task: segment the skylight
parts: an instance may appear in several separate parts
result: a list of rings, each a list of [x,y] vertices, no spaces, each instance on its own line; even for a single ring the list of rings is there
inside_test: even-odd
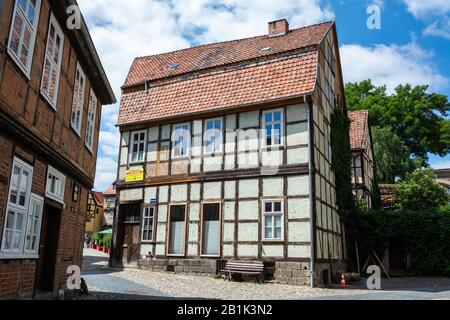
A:
[[[260,52],[267,52],[271,50],[273,48],[271,47],[266,47],[261,49],[260,48]]]
[[[177,63],[172,64],[170,65],[170,69],[176,70],[177,68],[178,70],[179,64]]]

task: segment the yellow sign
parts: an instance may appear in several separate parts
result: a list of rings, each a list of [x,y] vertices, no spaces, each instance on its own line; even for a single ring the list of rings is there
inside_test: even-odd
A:
[[[126,172],[125,181],[128,182],[134,182],[143,181],[144,179],[144,170],[142,169],[139,169],[135,170],[127,170]]]

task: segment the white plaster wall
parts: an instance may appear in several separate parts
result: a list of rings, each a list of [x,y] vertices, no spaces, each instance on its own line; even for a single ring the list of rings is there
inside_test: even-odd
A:
[[[235,225],[235,223],[224,223],[223,236],[223,241],[227,242],[231,242],[234,241]]]
[[[308,196],[310,193],[310,183],[309,179],[310,179],[309,175],[304,175],[302,176],[296,176],[288,177],[288,195],[291,196]]]
[[[219,199],[219,201],[222,197],[221,192],[221,187],[222,183],[220,182],[212,182],[210,183],[204,183],[204,188],[203,199],[206,200],[215,200]]]
[[[157,227],[157,231],[156,240],[158,242],[165,242],[166,240],[166,224],[162,224],[158,223]]]
[[[258,255],[258,245],[238,245],[238,256],[241,257],[257,257]]]
[[[196,244],[188,244],[188,255],[191,256],[198,256],[198,245]]]
[[[234,255],[234,245],[233,245],[225,244],[227,245],[223,245],[223,253],[224,257],[233,257]]]
[[[225,199],[235,199],[236,195],[236,181],[225,181],[224,184],[224,195]]]
[[[190,223],[189,226],[189,242],[195,242],[199,241],[199,237],[198,235],[199,229],[199,225],[196,223]]]
[[[288,224],[289,238],[289,242],[310,242],[310,223],[308,222],[289,222]]]
[[[125,178],[127,168],[126,167],[123,167],[119,168],[119,170],[118,179],[122,181],[126,179]]]
[[[193,201],[199,201],[200,199],[200,186],[202,186],[198,183],[195,183],[191,184],[191,189],[190,200]]]
[[[247,179],[245,180],[239,180],[239,198],[257,198],[259,195],[259,181],[256,179]]]
[[[242,169],[255,168],[259,167],[259,154],[256,150],[256,152],[243,153],[239,153],[238,156],[238,167]]]
[[[157,244],[156,247],[155,251],[156,255],[160,256],[164,256],[165,254],[165,245],[159,244]]]
[[[187,197],[188,187],[186,184],[181,184],[179,185],[172,185],[171,188],[171,202],[174,202],[187,201]]]
[[[121,138],[121,145],[119,146],[128,146],[129,140],[129,134],[131,133],[127,132],[123,132],[125,133],[122,133]]]
[[[191,152],[192,156],[198,157],[202,155],[202,144],[203,140],[202,136],[194,136],[192,140],[192,145]]]
[[[161,222],[167,222],[167,219],[168,205],[159,205],[158,208],[158,221]]]
[[[203,168],[204,172],[210,172],[221,171],[222,169],[222,164],[223,160],[222,155],[218,155],[220,156],[210,157],[205,157],[203,158],[204,162],[204,166]]]
[[[263,252],[263,256],[268,257],[283,257],[284,255],[284,249],[282,245],[265,245],[264,244],[262,254]]]
[[[202,127],[203,123],[202,120],[197,120],[193,121],[193,134],[196,135],[202,135],[203,131],[202,133]]]
[[[241,128],[258,127],[259,125],[259,110],[255,110],[255,111],[244,112],[239,114],[239,127]]]
[[[289,246],[288,247],[288,257],[291,258],[310,258],[311,256],[311,247],[309,246],[297,246],[291,245]]]
[[[140,253],[140,255],[149,255],[149,253],[152,253],[153,249],[153,245],[145,244],[141,244]]]
[[[258,202],[257,200],[254,200],[250,201],[239,201],[239,205],[238,218],[241,220],[258,220],[259,218],[259,209]]]
[[[262,166],[267,167],[278,167],[282,165],[283,165],[283,152],[282,150],[278,150],[272,151],[263,150],[261,154],[261,160]]]
[[[309,162],[309,159],[308,148],[306,147],[302,148],[298,148],[290,149],[287,152],[287,160],[288,164],[304,164]]]
[[[149,188],[145,188],[144,195],[144,203],[150,203],[151,198],[152,199],[156,199],[157,197],[157,187],[147,187]]]
[[[148,133],[148,141],[152,142],[156,142],[159,141],[159,127],[157,126],[155,127],[150,127]]]
[[[131,189],[121,190],[120,193],[120,201],[137,201],[142,200],[143,195],[141,194],[143,193],[141,188],[137,188],[139,189]]]
[[[160,186],[159,189],[159,197],[158,201],[164,203],[164,202],[168,202],[168,186]]]
[[[229,154],[225,155],[225,170],[233,170],[235,169],[235,165],[236,159],[235,154]]]
[[[310,200],[308,199],[289,199],[288,202],[288,218],[291,219],[302,219],[309,218],[310,216]]]
[[[224,209],[223,207],[224,213],[224,220],[235,220],[235,201],[229,202],[228,201],[224,203]]]
[[[288,125],[286,130],[287,134],[287,144],[288,146],[292,146],[308,144],[309,142],[308,124],[306,123],[297,123],[299,124]]]
[[[281,178],[269,178],[263,179],[263,196],[266,197],[283,197],[284,195],[284,178],[280,177]]]
[[[308,118],[308,108],[306,104],[300,104],[298,105],[288,105],[286,109],[287,121],[292,122],[307,120]]]
[[[236,114],[226,115],[226,129],[236,129],[236,121],[237,117]]]
[[[200,219],[200,204],[198,203],[192,203],[190,204],[189,219],[191,221],[199,221]]]
[[[239,223],[238,228],[238,241],[258,241],[258,232],[259,224],[257,223]]]
[[[128,161],[128,147],[122,147],[121,150],[120,159],[119,164],[122,165],[127,165]]]

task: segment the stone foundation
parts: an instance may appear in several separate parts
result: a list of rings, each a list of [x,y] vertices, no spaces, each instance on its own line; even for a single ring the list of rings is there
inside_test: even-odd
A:
[[[206,275],[216,275],[220,271],[219,268],[220,264],[217,260],[197,259],[143,259],[138,261],[138,268],[143,270],[156,271],[161,271],[179,273],[190,273]]]
[[[310,263],[294,262],[275,262],[275,268],[274,279],[276,283],[293,285],[297,285],[308,286],[310,282],[310,269],[309,271]]]

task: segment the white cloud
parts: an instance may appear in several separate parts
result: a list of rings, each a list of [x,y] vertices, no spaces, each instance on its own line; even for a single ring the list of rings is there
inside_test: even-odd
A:
[[[446,169],[450,168],[450,160],[443,158],[443,160],[435,162],[434,164],[431,164],[431,167],[434,169]]]
[[[292,28],[333,19],[334,15],[330,8],[321,4],[319,0],[294,0],[290,1],[266,0],[243,1],[237,0],[135,0],[131,1],[115,0],[78,0],[80,8],[88,24],[92,37],[117,98],[120,98],[120,88],[124,82],[132,62],[135,57],[166,52],[199,44],[221,41],[267,33],[267,22],[281,18],[287,18]],[[116,105],[104,107],[102,115],[102,131],[100,135],[100,156],[97,167],[96,188],[101,191],[116,179],[116,171],[111,161],[106,167],[103,162],[108,159],[116,164],[119,140],[118,130],[115,126],[119,107]]]
[[[440,74],[436,67],[429,61],[433,53],[423,49],[413,42],[405,46],[391,45],[377,45],[369,47],[365,47],[357,44],[344,45],[340,47],[345,82],[355,82],[367,79],[371,79],[375,85],[386,85],[388,92],[393,92],[396,86],[400,84],[410,83],[412,85],[430,85],[430,90],[439,90],[448,87],[449,80]]]
[[[431,15],[435,15],[444,14],[450,12],[450,1],[446,0],[403,0],[407,7],[408,11],[412,14],[417,18],[422,18]]]
[[[442,18],[437,20],[428,26],[424,31],[424,35],[442,37],[450,40],[450,17],[444,17]]]

